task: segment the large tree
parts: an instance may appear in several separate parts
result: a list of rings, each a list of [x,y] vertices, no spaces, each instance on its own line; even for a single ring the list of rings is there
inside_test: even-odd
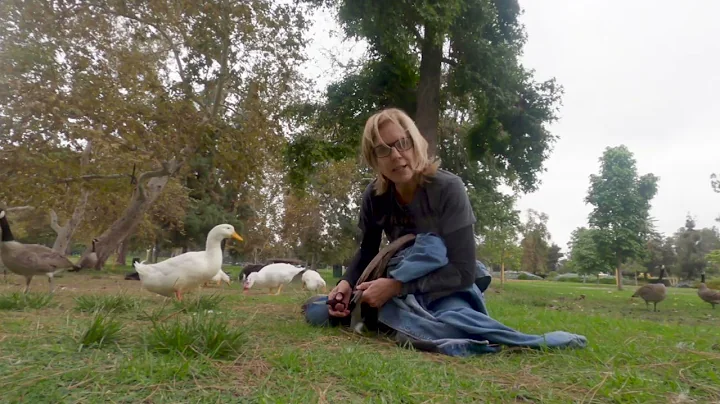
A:
[[[314,4],[324,4],[334,8],[347,36],[365,40],[369,45],[369,56],[362,66],[328,88],[325,102],[310,106],[305,112],[310,112],[319,127],[314,133],[296,138],[289,152],[295,179],[302,180],[304,172],[312,171],[322,159],[340,159],[356,153],[365,119],[380,108],[392,106],[404,109],[414,118],[430,145],[432,154],[440,156],[449,170],[460,175],[468,186],[479,223],[477,230],[480,235],[496,226],[493,219],[512,209],[511,200],[495,190],[502,181],[521,191],[534,190],[554,139],[545,126],[554,119],[561,91],[554,81],[536,82],[531,71],[521,65],[519,58],[525,39],[524,29],[518,20],[520,9],[515,0],[451,0],[442,2],[430,1],[371,0],[362,2],[347,0],[305,0]]]
[[[123,212],[99,235],[98,252],[100,266],[135,229],[173,177],[188,169],[188,163],[199,155],[209,157],[215,170],[240,185],[257,176],[268,153],[276,153],[284,142],[281,113],[299,82],[296,70],[302,55],[304,23],[302,9],[265,0],[245,2],[209,1],[204,3],[158,0],[142,2],[106,1],[40,3],[32,1],[5,2],[0,17],[0,83],[6,86],[0,94],[0,118],[3,127],[1,151],[15,160],[14,168],[49,188],[58,187],[57,178],[72,177],[74,182],[129,173],[132,164],[137,166],[132,195],[114,203],[126,206]],[[65,162],[75,160],[86,142],[92,141],[94,161],[90,175],[84,175]],[[52,172],[49,184],[46,173]]]
[[[622,290],[622,282],[621,265],[630,259],[639,258],[644,254],[645,243],[652,230],[649,213],[651,202],[657,192],[657,177],[652,174],[638,176],[635,159],[626,146],[622,145],[617,147],[607,147],[600,160],[601,166],[599,175],[591,175],[588,193],[585,201],[593,206],[589,219],[590,227],[599,230],[595,235],[599,250],[604,259],[614,263],[616,270],[617,289]]]

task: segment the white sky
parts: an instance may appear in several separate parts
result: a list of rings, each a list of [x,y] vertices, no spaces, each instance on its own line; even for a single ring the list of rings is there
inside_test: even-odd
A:
[[[536,79],[541,80],[554,76],[565,89],[559,120],[549,128],[559,138],[549,159],[538,191],[522,197],[517,205],[523,212],[530,208],[549,214],[548,226],[554,241],[565,249],[572,230],[585,225],[591,208],[583,202],[589,183],[589,175],[599,171],[599,158],[606,147],[624,144],[635,154],[640,175],[651,172],[660,177],[659,190],[651,211],[659,231],[670,234],[683,225],[687,213],[693,214],[699,227],[712,227],[720,213],[720,195],[712,192],[709,177],[712,172],[720,172],[720,138],[716,123],[720,113],[720,24],[715,24],[720,11],[720,2],[691,0],[682,3],[644,0],[520,0],[525,12],[521,19],[529,36],[523,59],[525,65],[536,70]],[[322,50],[332,49],[344,58],[359,56],[365,48],[361,45],[343,44],[340,37],[330,35],[331,30],[339,31],[330,14],[322,11],[312,32],[315,42],[311,45],[308,72],[316,77],[320,87],[339,74]]]

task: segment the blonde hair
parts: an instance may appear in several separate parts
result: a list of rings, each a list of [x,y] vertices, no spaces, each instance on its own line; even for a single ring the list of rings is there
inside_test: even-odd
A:
[[[412,169],[418,185],[426,181],[436,173],[440,165],[440,160],[436,158],[431,160],[428,155],[428,144],[411,118],[402,110],[395,108],[388,108],[375,113],[366,121],[361,144],[362,153],[365,161],[376,173],[375,192],[379,195],[387,192],[389,180],[379,172],[377,157],[373,149],[380,144],[384,144],[379,134],[380,128],[389,123],[395,123],[404,129],[409,135],[413,143],[414,165]]]

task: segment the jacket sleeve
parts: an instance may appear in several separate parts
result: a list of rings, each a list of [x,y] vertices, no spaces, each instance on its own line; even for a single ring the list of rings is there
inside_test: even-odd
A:
[[[443,267],[413,281],[403,284],[401,294],[421,294],[439,292],[448,292],[467,289],[474,283],[476,267],[475,243],[473,225],[468,225],[453,232],[443,237],[445,243],[447,247],[448,263]]]
[[[374,218],[371,194],[372,196],[372,183],[366,190],[363,195],[363,199],[360,211],[359,223],[358,225],[361,231],[361,239],[360,246],[341,280],[345,280],[354,288],[363,271],[372,260],[378,254],[382,238],[382,227],[378,226]]]

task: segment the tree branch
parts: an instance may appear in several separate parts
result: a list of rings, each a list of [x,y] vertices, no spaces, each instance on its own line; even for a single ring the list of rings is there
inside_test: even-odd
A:
[[[188,80],[186,72],[181,60],[181,56],[177,45],[169,34],[157,24],[137,15],[133,15],[125,11],[117,11],[112,9],[106,5],[102,4],[98,6],[101,7],[108,12],[117,16],[129,19],[153,28],[164,38],[172,51],[178,71],[178,73],[184,86],[186,95],[193,101],[199,105],[205,108],[207,107],[197,99]],[[123,1],[122,8],[127,11],[127,5]]]
[[[36,209],[32,206],[26,205],[27,206],[23,206],[9,207],[5,209],[8,212],[16,212],[20,211]]]
[[[59,235],[62,229],[58,222],[58,217],[56,213],[53,209],[50,209],[49,214],[50,212],[50,221],[51,219],[50,225],[53,230]]]
[[[161,163],[162,168],[158,170],[145,172],[140,175],[137,180],[137,189],[141,199],[147,198],[146,190],[144,186],[144,182],[153,178],[165,176],[172,176],[178,171],[182,164],[174,158],[172,160],[166,161]]]
[[[92,151],[92,140],[87,140],[87,144],[81,155],[81,166],[84,167],[88,165]]]
[[[128,174],[112,174],[108,175],[92,174],[84,175],[77,177],[73,177],[56,180],[57,182],[64,183],[69,183],[81,181],[87,181],[105,179],[116,179],[132,177]]]
[[[223,86],[224,86],[228,68],[228,61],[230,50],[230,42],[229,38],[225,38],[222,51],[221,50],[220,70],[213,99],[213,104],[210,113],[211,119],[215,118],[222,102],[223,90]]]
[[[455,60],[449,58],[443,57],[441,61],[451,66],[456,67],[458,66],[458,62]]]

